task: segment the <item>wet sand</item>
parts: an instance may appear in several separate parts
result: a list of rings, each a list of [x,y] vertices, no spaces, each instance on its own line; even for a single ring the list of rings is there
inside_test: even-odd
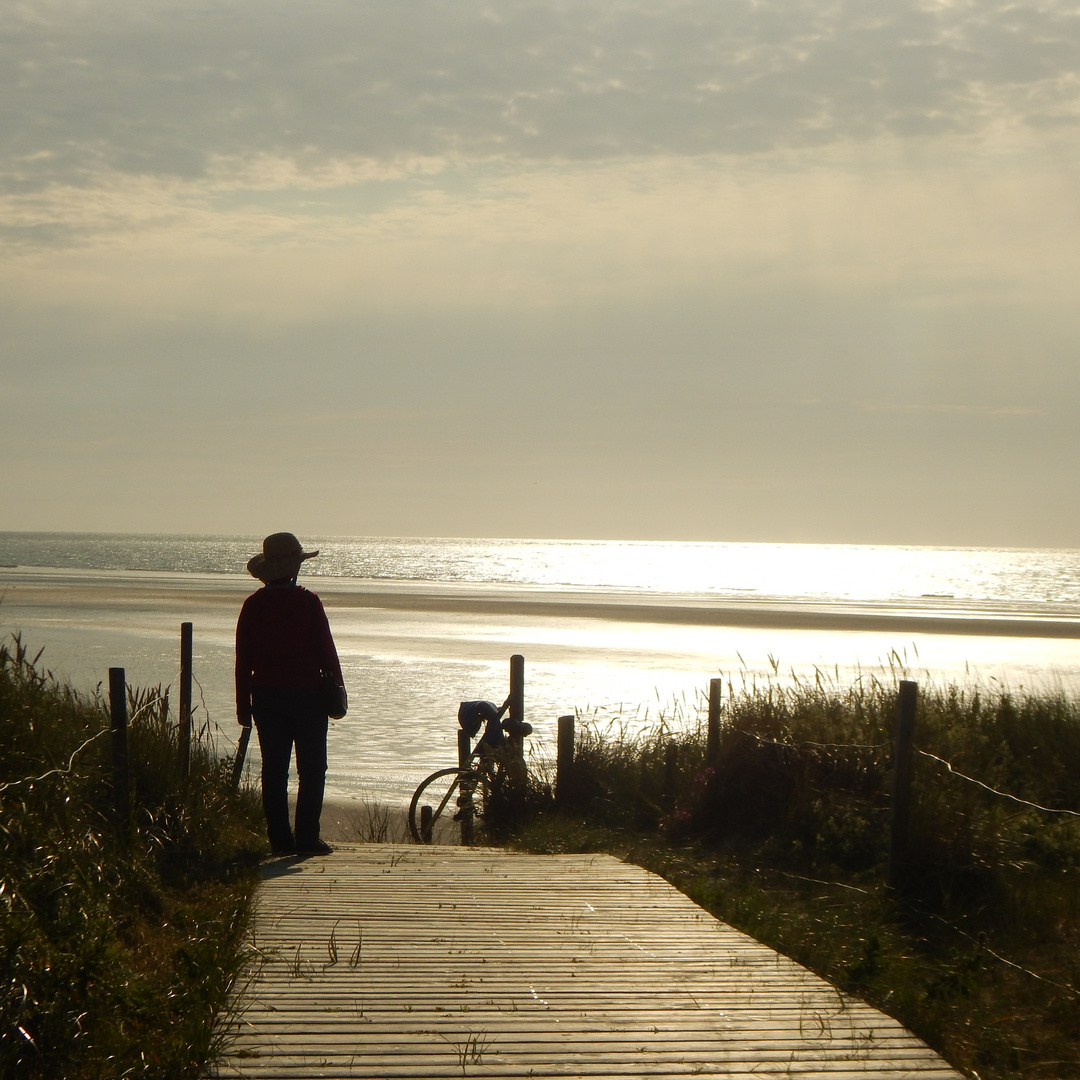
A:
[[[321,838],[330,843],[410,843],[411,839],[408,829],[406,808],[365,799],[328,795],[324,801],[320,824]],[[290,801],[290,811],[294,812],[295,807],[292,795]]]
[[[1080,639],[1080,612],[1072,605],[1042,605],[1039,609],[987,603],[977,605],[947,597],[921,597],[899,603],[873,605],[758,597],[742,599],[653,595],[512,587],[356,581],[311,576],[302,583],[320,595],[328,609],[378,609],[390,611],[516,617],[592,619],[605,621],[804,630],[920,633]],[[241,576],[94,571],[84,572],[0,567],[0,601],[11,615],[26,607],[38,610],[111,609],[119,613],[151,609],[184,612],[189,619],[212,608],[234,612],[258,583]]]

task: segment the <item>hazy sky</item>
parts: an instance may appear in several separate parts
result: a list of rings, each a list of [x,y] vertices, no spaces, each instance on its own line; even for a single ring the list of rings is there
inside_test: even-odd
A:
[[[1080,546],[1080,14],[1075,3],[951,0],[4,0],[0,31],[0,529],[658,538]]]

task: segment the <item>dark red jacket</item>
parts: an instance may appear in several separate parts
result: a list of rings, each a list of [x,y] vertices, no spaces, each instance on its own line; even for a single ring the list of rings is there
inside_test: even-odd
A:
[[[323,605],[317,596],[301,586],[266,586],[246,598],[239,617],[236,632],[236,664],[235,669],[237,716],[241,723],[249,723],[251,716],[251,692],[253,687],[318,689],[323,671],[330,673],[343,685],[340,663]]]

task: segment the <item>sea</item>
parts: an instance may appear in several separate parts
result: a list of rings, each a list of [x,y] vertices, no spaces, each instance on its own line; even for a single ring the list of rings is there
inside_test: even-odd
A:
[[[481,698],[501,703],[508,691],[510,655],[524,655],[526,716],[535,729],[529,743],[538,768],[551,762],[558,715],[576,714],[582,722],[626,733],[700,723],[711,679],[722,678],[726,695],[757,685],[823,678],[841,684],[867,676],[1072,692],[1080,691],[1080,550],[654,541],[301,536],[304,547],[321,553],[304,565],[301,582],[324,598],[345,672],[351,711],[331,727],[328,790],[334,796],[400,805],[424,774],[454,762],[458,702]],[[261,537],[5,532],[0,533],[0,636],[19,635],[43,668],[89,693],[107,682],[109,667],[122,667],[134,686],[176,686],[181,622],[194,626],[196,722],[223,754],[231,752],[237,733],[232,691],[232,646],[238,605],[258,584],[245,573],[246,561],[261,548]]]

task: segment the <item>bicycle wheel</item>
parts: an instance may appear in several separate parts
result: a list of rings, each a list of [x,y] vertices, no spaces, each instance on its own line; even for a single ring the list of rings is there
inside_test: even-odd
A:
[[[473,821],[483,817],[485,785],[481,774],[474,770],[453,767],[439,770],[423,780],[413,793],[408,812],[408,824],[413,840],[418,843],[461,843],[461,823],[463,815],[469,812],[466,801],[470,802]],[[428,835],[424,835],[423,806],[430,806],[432,814]]]

